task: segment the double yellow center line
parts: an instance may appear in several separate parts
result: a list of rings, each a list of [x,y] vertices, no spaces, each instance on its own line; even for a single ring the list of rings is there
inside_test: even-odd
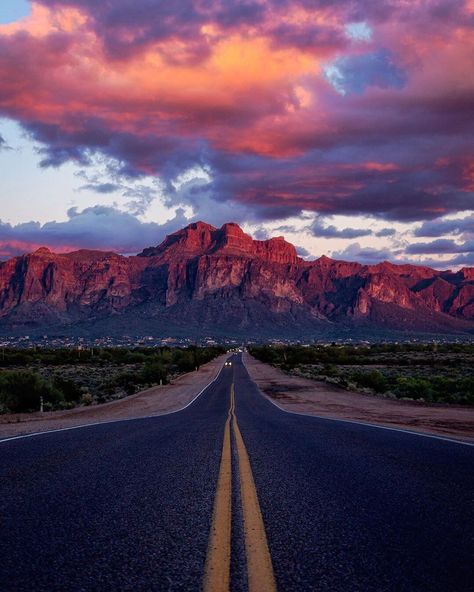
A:
[[[276,587],[271,558],[249,458],[238,424],[235,412],[235,403],[234,384],[231,385],[230,406],[225,426],[220,467],[214,504],[211,530],[209,540],[203,587],[204,592],[230,592],[231,535],[232,511],[232,461],[231,432],[235,437],[244,529],[245,547],[249,592],[276,592]]]

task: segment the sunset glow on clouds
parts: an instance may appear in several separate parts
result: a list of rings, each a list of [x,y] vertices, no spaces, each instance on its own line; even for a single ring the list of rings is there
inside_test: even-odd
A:
[[[0,214],[0,257],[42,243],[58,248],[87,246],[129,252],[159,240],[194,216],[217,224],[231,219],[266,233],[286,224],[288,237],[314,255],[325,253],[369,260],[376,257],[455,265],[474,262],[472,211],[474,207],[474,10],[472,2],[446,0],[338,2],[299,0],[182,0],[173,3],[156,0],[35,0],[29,15],[0,26],[0,117],[18,122],[38,151],[37,160],[41,167],[75,166],[77,170],[76,209],[69,214],[71,195],[64,195],[64,208],[33,227],[27,210],[12,221]],[[0,125],[0,167],[12,142]],[[455,219],[464,230],[443,234]],[[52,232],[53,220],[62,225],[60,241]],[[440,229],[427,240],[422,233],[426,227]],[[98,198],[95,204],[85,201],[81,189]],[[16,198],[0,190],[1,205]],[[78,218],[90,233],[78,234]],[[432,239],[449,239],[430,248]],[[99,231],[104,223],[110,234]]]

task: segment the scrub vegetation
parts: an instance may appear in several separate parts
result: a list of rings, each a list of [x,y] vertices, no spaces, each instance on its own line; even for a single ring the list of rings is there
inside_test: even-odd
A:
[[[432,403],[463,405],[474,405],[474,344],[377,344],[364,346],[263,346],[253,347],[249,350],[251,354],[261,361],[274,365],[286,372],[313,379],[323,380],[350,390],[392,398]]]
[[[40,410],[41,402],[45,411],[73,408],[78,405],[91,405],[121,398],[157,384],[166,384],[178,375],[198,369],[202,365],[225,352],[224,348],[212,347],[166,348],[168,347],[125,349],[121,348],[99,349],[41,349],[33,350],[6,349],[0,351],[0,413],[20,413]]]

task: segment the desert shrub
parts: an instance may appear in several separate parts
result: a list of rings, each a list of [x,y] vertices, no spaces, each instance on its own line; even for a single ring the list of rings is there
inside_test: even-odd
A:
[[[93,400],[91,393],[87,392],[82,394],[81,399],[80,401],[82,405],[88,406],[92,404]]]
[[[178,372],[181,373],[189,372],[195,369],[199,364],[196,353],[192,351],[188,350],[177,350],[173,358],[173,364]]]
[[[378,370],[373,370],[369,372],[356,372],[349,378],[359,386],[372,389],[378,393],[382,393],[387,391],[388,387],[387,381],[384,375]]]
[[[474,377],[467,377],[459,379],[455,379],[442,376],[433,376],[428,378],[410,377],[399,377],[396,382],[396,393],[398,397],[406,397],[414,399],[422,399],[429,402],[440,403],[447,403],[463,405],[474,405]]]
[[[7,412],[17,413],[33,411],[38,411],[40,408],[40,401],[42,396],[46,408],[53,408],[59,405],[64,399],[62,392],[37,374],[29,371],[7,371],[0,374],[0,405],[3,410]]]
[[[82,396],[83,392],[80,386],[75,383],[74,381],[62,378],[63,377],[55,377],[53,380],[53,384],[54,388],[61,392],[66,402],[76,402],[80,400]]]
[[[141,352],[132,351],[128,351],[125,355],[123,359],[123,362],[127,364],[139,363],[143,363],[145,362],[147,358],[146,354],[145,354]]]
[[[135,392],[137,384],[142,384],[146,382],[141,373],[135,372],[123,372],[117,375],[113,381],[109,381],[101,386],[104,394],[111,395],[115,392],[117,387],[119,387],[123,389],[127,395],[133,394]]]
[[[433,400],[433,391],[431,381],[425,378],[411,377],[401,377],[396,380],[397,388],[397,395],[409,398],[416,400],[421,399],[429,401]]]
[[[338,375],[338,371],[336,366],[332,364],[324,364],[320,372],[322,375],[330,377],[335,377]]]
[[[145,383],[159,383],[161,380],[164,385],[167,381],[167,372],[165,367],[161,360],[157,359],[146,363],[143,368],[139,376],[140,382]]]

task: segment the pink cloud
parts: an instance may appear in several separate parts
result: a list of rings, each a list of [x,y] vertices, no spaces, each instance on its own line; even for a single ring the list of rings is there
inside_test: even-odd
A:
[[[468,208],[473,199],[472,170],[463,164],[472,141],[474,82],[472,78],[474,46],[472,6],[463,2],[341,2],[336,4],[274,1],[185,2],[138,6],[129,0],[119,0],[112,5],[88,0],[35,0],[31,16],[12,25],[0,26],[0,114],[18,121],[43,145],[42,166],[58,166],[69,159],[87,164],[90,154],[98,152],[114,158],[126,175],[157,174],[167,181],[196,164],[210,168],[215,201],[235,199],[255,208],[256,216],[277,217],[305,209],[330,213],[367,213],[392,219],[422,219]],[[365,41],[350,39],[345,33],[348,22],[369,22],[373,36]]]

